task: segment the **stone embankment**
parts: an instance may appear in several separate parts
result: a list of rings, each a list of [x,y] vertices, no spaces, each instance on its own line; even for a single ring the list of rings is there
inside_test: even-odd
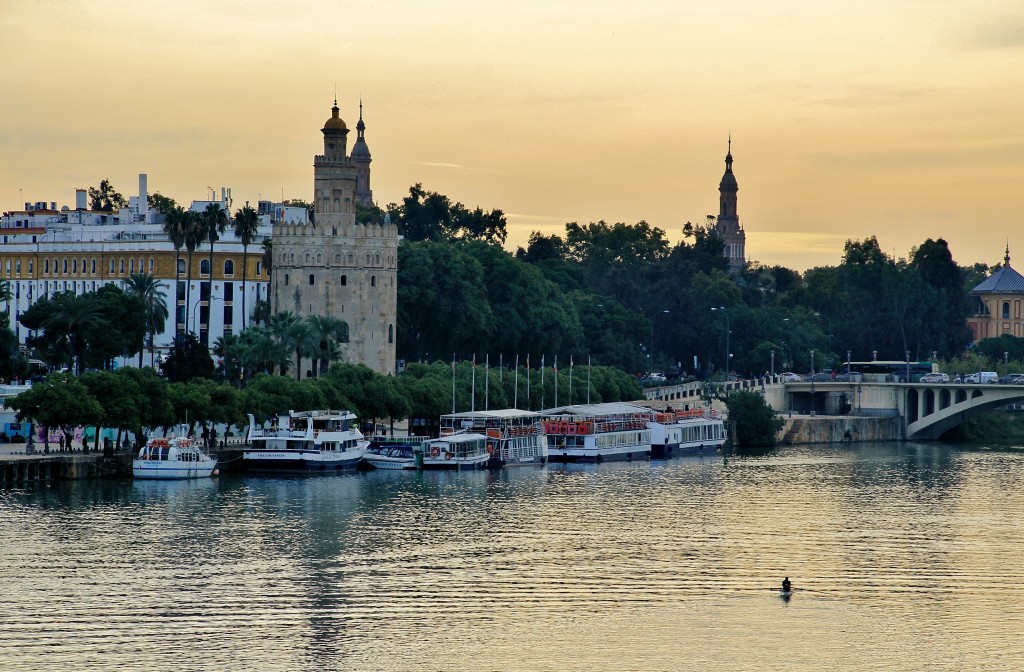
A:
[[[904,429],[902,419],[898,417],[820,416],[801,415],[789,417],[784,416],[786,423],[778,436],[779,444],[801,444],[880,441],[902,441]]]

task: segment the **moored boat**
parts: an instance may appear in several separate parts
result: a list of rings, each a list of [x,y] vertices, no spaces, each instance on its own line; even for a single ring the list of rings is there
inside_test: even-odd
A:
[[[423,458],[423,469],[468,469],[481,468],[487,465],[490,455],[487,451],[487,436],[482,434],[468,432],[432,439],[427,442]]]
[[[416,469],[416,450],[422,451],[422,447],[411,441],[371,441],[370,445],[365,452],[362,459],[364,464],[372,468],[390,470]]]
[[[139,479],[178,479],[203,478],[211,476],[216,468],[217,460],[201,450],[191,439],[179,437],[151,438],[140,450],[132,464],[133,477]]]
[[[651,452],[651,432],[648,425],[652,418],[652,411],[644,407],[626,403],[613,402],[599,404],[567,406],[543,411],[544,425],[548,446],[548,459],[552,462],[600,462],[614,460],[648,459]]]
[[[243,450],[243,462],[247,471],[270,473],[329,473],[356,469],[369,444],[358,429],[355,415],[348,411],[329,410],[295,411],[278,416],[269,428],[257,426],[254,416],[250,413],[249,446]]]
[[[691,455],[715,452],[723,445],[726,439],[724,423],[715,410],[697,408],[688,410],[656,412],[653,419],[649,424],[651,432],[651,457],[656,458],[667,458],[682,455]]]
[[[487,437],[488,466],[497,467],[503,466],[542,465],[547,461],[548,448],[540,413],[517,409],[499,409],[495,410],[474,411],[441,415],[441,436],[450,436],[463,432],[483,434]]]

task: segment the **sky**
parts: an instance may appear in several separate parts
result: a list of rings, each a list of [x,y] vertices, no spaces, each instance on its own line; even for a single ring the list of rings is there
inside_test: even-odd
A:
[[[1018,0],[819,0],[694,2],[690,0],[540,0],[456,2],[447,0],[76,0],[0,0],[1,86],[6,95],[0,110],[0,210],[20,209],[26,200],[74,206],[74,191],[108,178],[125,196],[137,194],[138,173],[147,173],[149,188],[184,203],[230,186],[236,208],[259,199],[312,198],[312,156],[323,151],[321,129],[336,96],[347,125],[354,130],[362,97],[367,142],[373,157],[371,186],[379,206],[400,201],[415,182],[467,205],[506,212],[509,250],[526,243],[531,233],[563,234],[566,222],[649,222],[677,243],[684,225],[718,213],[718,189],[730,135],[749,260],[801,270],[841,262],[844,241],[877,236],[883,251],[900,258],[929,238],[945,238],[958,264],[1001,262],[1006,244],[1024,258],[1024,5]]]

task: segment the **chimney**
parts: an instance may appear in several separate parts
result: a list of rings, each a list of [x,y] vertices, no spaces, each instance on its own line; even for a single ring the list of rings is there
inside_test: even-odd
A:
[[[139,215],[145,218],[148,212],[148,181],[147,174],[143,173],[139,173],[139,190],[138,209]]]
[[[76,202],[75,209],[78,210],[86,210],[88,206],[87,195],[87,190],[83,189],[75,189],[75,204]]]

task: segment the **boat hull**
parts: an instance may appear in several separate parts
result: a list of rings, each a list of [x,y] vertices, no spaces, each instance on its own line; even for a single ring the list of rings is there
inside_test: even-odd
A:
[[[595,449],[578,449],[572,450],[557,448],[549,449],[548,461],[552,463],[597,463],[609,461],[620,461],[643,460],[649,459],[651,455],[650,447],[645,446],[637,446],[630,449],[621,451],[603,451]]]
[[[465,470],[486,468],[488,460],[487,454],[479,457],[460,459],[456,458],[452,459],[437,458],[425,457],[423,463],[423,469],[446,470]]]
[[[291,450],[246,450],[243,454],[243,461],[246,471],[257,473],[333,473],[356,470],[363,457],[363,452],[355,453],[326,454],[318,451],[289,449]]]
[[[175,480],[210,477],[216,467],[217,460],[213,459],[208,461],[192,462],[157,461],[145,460],[133,460],[133,477],[137,479],[154,480]]]
[[[693,444],[670,444],[664,445],[652,444],[651,451],[651,457],[654,459],[665,459],[673,457],[682,456],[703,455],[716,453],[720,448],[724,441],[718,441],[714,442],[709,442]]]

